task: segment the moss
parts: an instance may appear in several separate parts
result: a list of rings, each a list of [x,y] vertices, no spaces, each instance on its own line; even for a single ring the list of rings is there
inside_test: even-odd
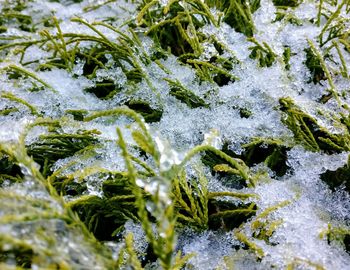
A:
[[[12,25],[16,24],[18,25],[17,27],[23,31],[30,32],[35,32],[35,28],[33,26],[33,22],[31,16],[25,15],[21,13],[14,10],[10,10],[6,8],[3,8],[2,12],[2,16],[3,24]]]
[[[113,197],[108,199],[95,196],[84,196],[70,203],[69,205],[73,211],[77,213],[81,219],[98,240],[105,241],[117,240],[118,238],[117,232],[121,230],[127,220],[135,218],[137,215],[137,210],[134,205],[134,201],[126,200],[114,200]]]
[[[214,230],[231,230],[239,226],[249,218],[255,214],[257,208],[256,205],[244,203],[243,201],[251,196],[251,194],[243,194],[236,192],[208,192],[207,185],[208,183],[203,174],[198,172],[198,179],[188,179],[184,171],[179,176],[174,179],[174,188],[173,193],[177,215],[177,220],[178,226],[185,227],[190,227],[197,231],[201,231],[209,229]],[[235,199],[235,201],[229,201],[220,199],[225,196],[230,197]]]
[[[102,188],[104,196],[107,198],[111,198],[115,196],[133,195],[132,194],[132,187],[129,182],[129,180],[126,174],[120,173],[115,173],[112,175],[110,175],[109,179],[103,182]]]
[[[242,243],[243,245],[242,249],[246,250],[250,250],[255,256],[257,261],[259,262],[265,255],[264,250],[258,245],[250,239],[249,240],[248,236],[238,229],[237,229],[233,232],[238,241]]]
[[[4,262],[4,266],[13,266],[15,262],[17,266],[27,268],[33,265],[46,269],[67,269],[68,265],[72,264],[77,265],[84,265],[80,262],[77,262],[76,258],[81,251],[73,254],[58,254],[62,246],[61,239],[73,234],[78,238],[84,248],[84,256],[90,256],[98,263],[107,269],[113,269],[114,262],[108,249],[96,241],[76,215],[70,210],[52,187],[39,171],[37,164],[27,155],[23,137],[18,144],[0,144],[0,148],[3,153],[11,158],[16,164],[20,164],[22,169],[30,176],[31,187],[34,192],[40,190],[41,196],[35,196],[20,192],[0,189],[0,196],[5,214],[0,217],[1,224],[7,224],[15,230],[10,234],[0,234],[0,262]],[[17,215],[19,208],[21,212]]]
[[[245,222],[251,217],[255,215],[257,208],[255,204],[247,204],[234,202],[215,200],[209,200],[208,206],[209,214],[209,229],[215,230],[222,229],[229,231],[240,226],[241,224]]]
[[[7,69],[6,72],[7,75],[10,80],[17,80],[24,77],[24,75],[18,71],[13,69]]]
[[[252,15],[260,6],[260,0],[252,0],[248,1],[236,0],[226,0],[222,1],[216,0],[206,0],[209,6],[214,6],[220,10],[224,12],[224,16],[223,21],[230,25],[232,27],[238,32],[242,33],[249,37],[253,36],[254,30],[254,24],[252,19]]]
[[[163,49],[169,51],[176,56],[179,56],[185,53],[193,53],[194,51],[192,47],[188,42],[187,40],[182,37],[178,30],[176,25],[175,24],[171,24],[166,26],[160,31],[155,34],[150,33],[154,40],[160,44]]]
[[[37,110],[35,106],[32,105],[25,100],[16,96],[9,92],[4,92],[4,93],[0,95],[0,98],[7,99],[13,102],[15,102],[23,105],[27,107],[27,109],[29,109],[32,115],[40,116],[38,115],[40,115]]]
[[[37,74],[25,68],[18,65],[12,64],[7,65],[9,66],[4,67],[4,69],[8,75],[10,79],[17,79],[21,77],[30,78],[32,81],[33,86],[39,90],[48,89],[56,93],[57,91],[49,84],[45,81],[38,77]],[[37,83],[39,83],[41,88],[37,87]]]
[[[252,116],[253,114],[249,109],[245,108],[239,108],[239,113],[241,118],[248,118]]]
[[[127,79],[136,83],[140,83],[142,80],[144,76],[144,75],[140,69],[136,68],[132,69],[127,71],[125,71],[125,74],[127,78]]]
[[[330,244],[336,243],[343,247],[346,251],[346,252],[350,254],[350,229],[347,227],[337,227],[331,226],[329,223],[327,230],[323,231],[320,236],[322,238],[326,238],[326,239],[329,245]]]
[[[236,81],[237,77],[231,74],[231,69],[232,70],[234,66],[238,61],[232,57],[226,58],[220,56],[218,51],[217,55],[213,56],[208,59],[201,57],[201,59],[197,56],[193,54],[185,54],[178,58],[181,62],[188,64],[197,70],[197,74],[201,81],[207,81],[215,83],[219,86],[223,86]]]
[[[339,41],[343,39],[347,39],[348,35],[348,30],[346,24],[347,20],[347,16],[342,15],[342,10],[345,5],[346,13],[349,13],[348,2],[347,0],[342,0],[338,5],[338,2],[334,2],[335,6],[335,10],[331,12],[326,11],[327,15],[326,16],[322,13],[328,9],[324,7],[323,2],[319,5],[319,9],[317,19],[317,23],[319,27],[321,20],[321,15],[325,16],[327,20],[322,29],[318,37],[320,46],[321,47],[325,46],[329,42],[333,40],[338,39]]]
[[[19,112],[19,109],[15,107],[8,107],[6,106],[5,108],[0,110],[0,115],[3,116],[7,116],[13,113],[18,112]]]
[[[278,219],[270,218],[270,215],[280,208],[288,206],[291,202],[292,201],[286,200],[273,205],[266,208],[261,212],[253,218],[250,226],[252,231],[253,231],[252,236],[257,239],[263,240],[268,244],[269,244],[273,245],[277,243],[270,240],[272,239],[270,239],[272,235],[279,226],[283,224],[283,219]]]
[[[213,174],[217,174],[219,179],[225,187],[226,186],[232,188],[241,189],[245,187],[247,187],[247,183],[245,179],[244,179],[239,175],[235,173],[231,173],[228,171],[217,170],[215,166],[221,164],[225,164],[228,162],[216,154],[212,152],[206,151],[201,160],[202,160],[203,164],[207,166],[211,169],[212,173]],[[235,158],[239,156],[238,155],[228,149],[228,145],[227,143],[223,145],[222,151],[230,156]]]
[[[340,120],[341,124],[343,124],[346,128],[346,129],[350,134],[350,114],[341,114]],[[344,108],[347,109],[348,109],[347,105],[345,105]]]
[[[163,16],[161,9],[149,11],[149,12],[143,16],[141,26],[149,26],[156,21],[160,22],[161,21],[169,20],[169,23],[166,23],[160,27],[154,28],[154,30],[149,31],[148,35],[152,37],[161,47],[163,49],[170,52],[175,55],[178,56],[184,53],[194,53],[193,49],[191,45],[181,32],[179,29],[187,29],[188,21],[179,22],[180,20],[177,21],[177,25],[175,20],[170,20],[177,17],[179,13],[183,13],[184,9],[178,2],[174,2],[170,7],[167,16]]]
[[[277,176],[284,176],[290,168],[287,162],[287,152],[291,147],[279,140],[267,139],[260,138],[262,139],[256,139],[249,143],[242,146],[243,150],[241,154],[237,154],[230,150],[229,149],[229,142],[224,143],[222,150],[225,153],[234,158],[238,158],[248,166],[252,166],[257,164],[263,162],[272,170],[276,173]],[[247,182],[243,179],[233,171],[230,174],[230,170],[221,170],[217,165],[227,163],[223,159],[211,152],[206,152],[202,158],[202,162],[211,169],[213,174],[217,174],[221,182],[226,186],[233,188],[240,189],[247,186]]]
[[[180,1],[169,1],[167,5],[162,8],[157,1],[144,2],[140,7],[140,12],[137,18],[138,23],[142,27],[148,28],[146,34],[153,38],[156,43],[160,45],[164,50],[169,51],[174,55],[179,56],[183,54],[192,53],[199,55],[202,51],[200,44],[206,37],[198,31],[201,27],[210,22],[214,24],[216,23],[206,4],[200,1],[192,1],[188,3],[184,0]]]
[[[345,151],[349,151],[350,147],[349,142],[349,134],[333,134],[325,128],[319,125],[315,119],[304,112],[296,105],[294,103],[292,99],[288,98],[281,98],[279,101],[281,106],[280,109],[284,115],[281,121],[293,132],[295,141],[303,145],[307,149],[311,151],[319,151],[321,150],[329,154],[338,153]]]
[[[170,90],[169,94],[175,97],[187,105],[191,108],[204,107],[208,107],[208,106],[203,99],[199,97],[192,92],[182,87],[174,86],[170,89]]]
[[[27,1],[25,0],[16,0],[14,1],[6,1],[6,5],[5,5],[3,10],[4,12],[12,10],[18,12],[20,12],[26,9],[27,7]]]
[[[173,179],[173,189],[172,193],[174,198],[175,209],[177,214],[177,221],[178,225],[186,227],[190,227],[198,231],[202,231],[208,229],[208,205],[209,195],[207,187],[208,182],[206,178],[202,173],[198,172],[198,179],[190,179],[189,180],[184,170],[178,176]]]
[[[248,48],[252,51],[251,52],[249,56],[250,58],[258,60],[260,68],[261,67],[271,67],[272,65],[275,61],[277,56],[266,42],[264,42],[261,44],[254,38],[248,38],[248,41],[250,41],[256,45],[250,47]]]
[[[263,240],[268,244],[273,246],[277,244],[276,242],[271,240],[271,237],[277,228],[279,226],[283,224],[283,220],[277,220],[270,222],[266,222],[267,224],[262,223],[261,227],[257,228],[257,232],[256,230],[253,234],[254,238],[261,240]]]
[[[310,82],[312,81],[314,84],[319,83],[320,83],[321,80],[325,80],[327,79],[324,71],[321,65],[321,63],[317,56],[314,53],[311,48],[307,48],[309,49],[305,49],[306,57],[305,65],[306,65],[309,70],[310,70],[311,76]]]
[[[59,194],[63,196],[68,196],[66,195],[73,197],[80,195],[87,191],[87,186],[85,182],[81,181],[77,182],[70,178],[68,178],[61,176],[63,177],[55,177],[50,181],[52,186],[55,188],[58,193]]]
[[[44,171],[49,172],[50,167],[58,160],[64,158],[69,157],[73,155],[77,152],[89,146],[93,145],[98,141],[94,136],[100,133],[96,130],[88,131],[81,131],[76,134],[69,134],[63,133],[57,130],[49,134],[45,135],[41,135],[37,141],[27,146],[28,155],[32,156],[37,163],[41,165],[41,170]]]
[[[285,64],[285,68],[286,70],[290,70],[290,63],[291,51],[290,47],[285,47],[285,48],[283,52],[283,59]]]
[[[303,20],[299,19],[294,13],[290,12],[290,10],[282,6],[281,6],[277,9],[276,16],[273,22],[281,21],[290,23],[291,24],[297,26],[302,26],[303,24]]]

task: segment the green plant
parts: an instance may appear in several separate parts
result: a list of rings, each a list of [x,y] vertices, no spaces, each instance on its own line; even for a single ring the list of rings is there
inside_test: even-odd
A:
[[[45,191],[50,200],[41,197],[37,198],[31,195],[1,190],[0,195],[2,206],[6,211],[0,216],[0,223],[25,228],[29,225],[36,230],[37,236],[37,240],[33,241],[29,239],[27,235],[15,234],[0,234],[0,248],[1,252],[0,261],[6,263],[8,259],[16,258],[16,263],[18,267],[28,268],[34,263],[45,268],[50,268],[55,265],[58,269],[66,269],[74,264],[71,257],[67,256],[58,256],[53,252],[60,240],[54,232],[56,227],[47,226],[44,234],[42,221],[57,222],[61,222],[61,227],[81,235],[81,239],[85,244],[88,253],[92,254],[97,263],[104,267],[108,268],[113,267],[114,263],[108,250],[99,243],[96,240],[86,229],[84,225],[79,219],[65,204],[52,186],[46,180],[39,171],[37,164],[27,155],[24,143],[24,136],[22,136],[18,144],[7,144],[1,143],[0,148],[1,152],[12,158],[15,163],[21,165],[25,172],[25,176],[26,180],[33,181],[32,185],[39,189],[44,195]],[[20,215],[15,214],[16,209],[23,209]],[[49,245],[48,248],[40,244],[40,242]],[[83,267],[78,261],[76,267]]]
[[[213,0],[206,0],[206,1],[210,7],[214,6],[218,9],[224,12],[223,22],[224,21],[232,27],[238,32],[244,33],[247,37],[252,37],[255,29],[253,20],[252,15],[260,6],[260,0],[254,0],[245,2],[240,0],[227,0],[223,1]]]
[[[169,1],[165,6],[161,6],[158,0],[146,1],[141,7],[141,9],[137,17],[137,23],[141,26],[147,27],[146,35],[150,36],[166,50],[169,48],[172,53],[179,56],[179,55],[187,53],[193,53],[199,56],[202,52],[202,46],[200,44],[204,37],[198,30],[201,27],[206,23],[211,23],[217,26],[217,22],[211,13],[207,5],[201,1],[187,1],[183,0]]]
[[[324,239],[325,238],[328,242],[328,243],[332,242],[336,242],[340,243],[345,246],[345,249],[349,254],[350,250],[350,231],[348,227],[334,227],[329,224],[327,229],[321,232],[320,234],[320,238]]]
[[[253,37],[246,39],[249,41],[255,44],[256,45],[248,48],[251,50],[250,58],[255,59],[259,61],[259,66],[262,67],[271,67],[274,62],[277,56],[266,42],[263,42],[263,44],[261,44]]]
[[[328,153],[337,153],[341,152],[345,149],[349,149],[349,135],[347,132],[344,134],[332,134],[326,129],[320,126],[315,119],[304,112],[297,107],[294,103],[292,99],[288,98],[280,98],[281,111],[287,116],[282,120],[294,134],[295,141],[302,144],[307,149],[313,151],[318,151],[322,150]]]

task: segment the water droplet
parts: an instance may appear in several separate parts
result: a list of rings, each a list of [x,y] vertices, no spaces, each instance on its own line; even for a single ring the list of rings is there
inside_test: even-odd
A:
[[[179,153],[173,149],[171,147],[167,141],[162,140],[157,136],[155,139],[157,146],[161,156],[160,157],[160,167],[161,171],[166,171],[170,169],[173,165],[177,165],[181,163],[181,158]]]
[[[222,141],[219,135],[219,131],[216,129],[211,129],[209,132],[204,134],[204,138],[203,145],[209,145],[215,147],[216,149],[220,149],[222,146]]]

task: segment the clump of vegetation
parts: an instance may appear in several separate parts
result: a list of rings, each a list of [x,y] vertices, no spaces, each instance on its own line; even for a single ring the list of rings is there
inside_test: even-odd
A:
[[[163,49],[168,50],[169,47],[170,52],[177,56],[184,54],[192,53],[196,55],[200,55],[203,49],[201,45],[205,38],[206,37],[197,30],[202,27],[207,23],[217,25],[217,21],[211,13],[208,6],[203,1],[170,1],[163,7],[160,2],[156,0],[147,2],[141,5],[141,9],[137,17],[137,21],[140,26],[147,29],[146,35],[151,36]]]
[[[41,166],[43,172],[49,172],[51,167],[57,160],[72,156],[76,153],[96,143],[97,141],[94,136],[101,133],[95,130],[87,131],[78,131],[77,134],[72,134],[60,133],[58,129],[50,131],[53,132],[50,134],[40,135],[39,140],[27,146],[27,152],[33,159],[36,162]]]
[[[328,242],[328,243],[332,243],[337,242],[342,244],[347,252],[350,253],[350,231],[348,227],[332,227],[330,224],[327,229],[322,232],[321,232],[320,236],[321,238],[325,238]]]
[[[282,120],[294,134],[294,137],[297,143],[301,143],[306,149],[313,151],[323,151],[330,154],[335,153],[339,153],[343,151],[348,151],[349,147],[349,133],[341,134],[333,134],[326,129],[320,126],[315,119],[304,112],[294,104],[293,100],[289,98],[281,98],[280,101],[281,106],[280,110],[286,114],[286,118],[282,119]]]
[[[248,42],[249,41],[255,44],[255,45],[249,48],[251,51],[250,58],[258,60],[260,68],[261,67],[271,67],[274,62],[277,55],[273,52],[269,45],[265,42],[262,43],[264,44],[260,44],[255,38],[248,38]]]
[[[313,83],[318,83],[322,80],[326,80],[325,74],[323,69],[322,68],[321,63],[319,59],[314,53],[311,48],[309,48],[305,51],[306,53],[306,59],[305,64],[309,69],[311,73]]]
[[[260,5],[260,0],[245,1],[237,0],[227,0],[223,1],[211,0],[207,0],[208,5],[211,7],[215,7],[219,10],[223,11],[224,13],[223,21],[230,25],[232,27],[238,32],[242,33],[249,37],[253,36],[254,32],[254,23],[252,18],[252,14],[259,9]]]
[[[209,7],[216,4],[208,1],[208,3],[200,1],[169,1],[167,5],[163,6],[159,1],[155,0],[141,5],[141,10],[137,17],[139,27],[147,29],[145,34],[149,36],[163,49],[179,57],[180,61],[190,65],[195,68],[200,79],[206,81],[214,82],[221,86],[238,79],[230,73],[236,61],[232,58],[228,59],[221,56],[226,49],[220,42],[213,37],[207,35],[200,29],[207,24],[219,26],[219,19],[214,16]],[[217,54],[208,58],[204,53],[204,47],[214,38],[214,46]]]
[[[190,108],[205,107],[209,107],[204,100],[196,95],[191,91],[183,86],[179,81],[173,81],[169,79],[165,79],[168,83],[171,88],[170,89],[169,94],[173,96],[190,107]]]

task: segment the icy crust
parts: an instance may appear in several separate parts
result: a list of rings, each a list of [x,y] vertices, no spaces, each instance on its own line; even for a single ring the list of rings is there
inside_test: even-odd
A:
[[[229,233],[217,233],[211,232],[200,234],[188,231],[181,235],[179,242],[180,247],[181,245],[185,253],[189,254],[190,253],[197,254],[188,262],[188,268],[193,267],[200,269],[203,268],[214,269],[220,265],[224,265],[224,257],[229,257],[234,251],[233,246],[239,244],[232,237]]]
[[[238,155],[243,152],[242,146],[256,138],[273,138],[288,142],[293,141],[293,133],[281,120],[285,117],[279,109],[279,98],[291,97],[301,109],[316,119],[320,125],[327,128],[333,133],[342,133],[343,129],[336,126],[329,116],[343,111],[333,99],[323,105],[318,102],[331,86],[325,80],[320,84],[309,83],[311,75],[305,64],[309,39],[315,43],[321,29],[309,21],[317,15],[317,5],[307,2],[286,11],[301,21],[302,25],[292,24],[284,20],[271,23],[277,10],[271,1],[264,0],[253,18],[256,28],[255,38],[260,43],[267,42],[276,54],[276,60],[271,67],[259,67],[258,62],[250,57],[252,43],[242,34],[236,32],[224,22],[217,28],[209,24],[203,27],[203,34],[215,36],[231,53],[224,53],[237,60],[230,73],[239,79],[222,86],[199,80],[194,69],[182,63],[173,55],[159,61],[160,65],[153,62],[148,65],[139,63],[149,80],[142,79],[134,88],[127,88],[128,78],[112,59],[108,59],[108,70],[98,69],[94,79],[83,76],[83,62],[76,62],[71,72],[56,68],[49,71],[36,71],[36,62],[25,67],[53,88],[30,92],[26,90],[33,87],[33,80],[29,78],[10,80],[4,71],[0,76],[0,93],[10,93],[32,105],[42,118],[60,119],[62,132],[72,134],[84,130],[98,130],[98,144],[89,155],[79,152],[69,157],[57,160],[52,166],[51,171],[61,171],[58,175],[72,177],[77,184],[84,179],[88,188],[80,195],[103,196],[102,185],[107,177],[96,176],[95,169],[117,172],[126,170],[121,151],[116,146],[116,125],[123,131],[124,140],[130,145],[130,152],[146,163],[154,164],[133,147],[136,143],[131,134],[133,128],[131,120],[126,117],[101,117],[88,122],[76,120],[66,111],[73,110],[84,110],[90,113],[116,108],[134,98],[147,102],[154,109],[162,108],[162,115],[159,121],[148,124],[151,134],[159,139],[157,147],[163,152],[161,168],[165,171],[173,165],[178,165],[190,149],[205,142],[209,133],[213,131],[218,135],[218,141],[212,145],[220,149],[225,141],[229,149]],[[177,249],[186,254],[196,254],[188,262],[187,269],[232,269],[265,269],[270,268],[283,269],[294,264],[309,270],[317,264],[326,269],[348,269],[350,262],[350,257],[341,246],[335,243],[328,244],[322,233],[330,225],[348,226],[350,215],[349,194],[340,188],[333,192],[321,181],[320,175],[327,170],[335,170],[346,164],[348,153],[334,154],[314,153],[297,146],[287,152],[287,163],[290,167],[286,175],[278,177],[264,165],[251,168],[252,172],[262,170],[268,173],[256,187],[249,187],[239,190],[244,193],[253,193],[258,196],[247,200],[258,205],[257,215],[275,205],[288,201],[287,205],[273,211],[268,217],[269,221],[283,220],[267,242],[253,237],[254,216],[239,229],[263,251],[264,256],[257,262],[254,252],[242,250],[244,246],[233,232],[206,231],[201,233],[180,229]],[[78,231],[70,228],[62,220],[54,218],[49,220],[37,220],[28,226],[18,223],[0,224],[0,233],[29,242],[41,250],[50,249],[55,261],[63,261],[77,269],[87,267],[103,270],[103,266],[94,255],[93,250]],[[127,21],[137,13],[135,4],[114,2],[97,9],[83,10],[97,2],[85,0],[75,5],[66,0],[59,3],[40,1],[30,1],[26,11],[36,23],[54,14],[59,19],[62,32],[85,34],[99,36],[93,31],[69,20],[80,15],[89,22],[98,21],[114,17],[113,25],[125,30]],[[17,142],[26,127],[36,120],[28,106],[3,97],[0,101],[0,109],[17,108],[6,116],[0,115],[0,142]],[[0,218],[7,214],[19,214],[28,210],[24,200],[35,199],[49,204],[48,210],[62,214],[62,210],[42,188],[32,187],[30,181],[8,187],[6,180],[1,192],[13,193],[22,202],[3,201],[0,207]],[[171,90],[165,78],[178,82],[206,101],[208,106],[193,108],[169,94]],[[100,99],[84,90],[106,79],[113,81],[122,90],[109,99]],[[142,256],[146,253],[147,245],[144,233],[139,224],[128,221],[124,226],[124,235],[131,231],[134,235],[135,249]],[[237,191],[222,185],[218,175],[205,170],[209,192]],[[41,63],[49,56],[48,52],[33,45],[26,52],[24,62],[37,61]],[[40,136],[48,133],[48,128],[36,127],[27,134],[25,143],[29,145],[38,141]],[[345,92],[349,90],[350,81],[339,74],[333,77],[338,92]],[[154,52],[152,39],[140,36],[140,50],[149,55]],[[20,56],[9,52],[0,63],[2,69],[19,62]],[[25,38],[41,38],[35,34],[31,35],[14,27],[0,37],[21,35]],[[334,48],[330,52],[334,57],[333,61],[325,60],[331,70],[339,69],[339,58]],[[291,49],[290,69],[286,70],[282,57],[286,45]],[[49,246],[50,239],[31,237],[44,227],[48,235],[54,238],[55,245]],[[108,39],[115,40],[120,36],[107,28],[96,26]],[[215,50],[208,44],[201,58],[210,58]],[[242,117],[241,108],[249,111],[249,117]],[[344,53],[345,61],[350,63],[350,56]],[[81,45],[90,48],[91,43],[86,42]],[[70,196],[65,196],[66,202],[73,200]],[[57,34],[56,30],[49,29],[51,34]],[[226,196],[225,201],[235,201]],[[198,157],[193,163],[201,163]]]
[[[327,269],[346,269],[348,264],[349,257],[347,253],[338,246],[328,245],[327,241],[321,237],[322,232],[327,229],[328,224],[332,219],[335,223],[347,221],[349,217],[349,207],[348,198],[340,203],[329,190],[327,186],[320,181],[319,175],[327,170],[332,170],[342,166],[347,162],[347,155],[343,154],[331,156],[307,152],[299,148],[294,148],[288,154],[290,164],[294,170],[293,176],[286,176],[284,181],[274,181],[256,188],[255,192],[260,195],[259,206],[260,204],[262,212],[267,207],[278,204],[285,200],[292,201],[289,205],[278,210],[273,213],[273,219],[283,219],[283,224],[275,230],[275,234],[269,240],[277,245],[267,245],[263,240],[256,243],[262,246],[266,255],[262,261],[263,264],[270,265],[281,269],[295,261],[302,261],[315,263]]]

